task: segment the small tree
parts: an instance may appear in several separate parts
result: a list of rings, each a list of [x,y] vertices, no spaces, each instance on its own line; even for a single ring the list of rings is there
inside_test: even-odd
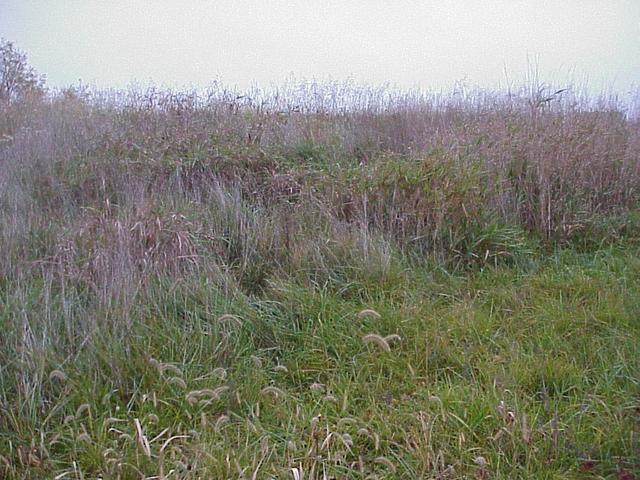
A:
[[[41,96],[44,92],[44,85],[45,81],[44,76],[38,74],[27,62],[26,54],[16,48],[13,43],[4,39],[0,39],[0,103],[11,103],[32,95]]]

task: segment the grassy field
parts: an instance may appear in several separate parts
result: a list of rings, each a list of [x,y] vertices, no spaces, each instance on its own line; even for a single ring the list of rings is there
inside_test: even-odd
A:
[[[594,100],[533,88],[514,95],[479,93],[464,99],[311,84],[274,95],[213,90],[206,95],[165,91],[95,92],[72,90],[2,104],[0,130],[0,477],[25,479],[232,478],[427,478],[440,479],[589,478],[634,479],[640,469],[640,124],[613,100]]]

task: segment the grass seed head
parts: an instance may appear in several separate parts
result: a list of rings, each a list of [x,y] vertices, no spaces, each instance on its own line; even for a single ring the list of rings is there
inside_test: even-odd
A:
[[[374,462],[385,466],[393,473],[396,473],[396,466],[387,458],[383,456],[378,456],[380,457],[375,458]]]
[[[162,364],[160,364],[160,369],[161,373],[167,372],[167,371],[171,373],[175,376],[183,377],[183,373],[181,369],[176,366],[172,364],[166,363]]]
[[[230,389],[230,387],[226,385],[222,385],[212,390],[211,393],[212,398],[217,399],[218,399],[225,393]]]
[[[358,318],[362,319],[367,318],[371,318],[380,319],[381,315],[376,311],[372,309],[365,309],[360,311],[357,315]]]
[[[311,421],[311,429],[313,430],[316,428],[320,421],[322,417],[322,415],[320,414],[318,415],[313,417]]]
[[[218,322],[225,323],[231,323],[235,324],[238,328],[241,328],[243,324],[241,320],[238,316],[231,314],[223,314],[218,318]]]
[[[62,371],[58,369],[54,369],[49,375],[50,382],[51,381],[57,380],[63,382],[67,380],[67,375]]]
[[[113,448],[108,448],[104,450],[102,454],[103,458],[108,459],[106,458],[118,456],[117,455],[117,451]]]
[[[142,426],[138,418],[134,419],[134,426],[136,434],[135,438],[137,443],[139,447],[147,457],[151,458],[151,453],[150,444],[148,439],[144,433]]]
[[[340,428],[344,428],[346,426],[357,425],[357,420],[353,418],[349,417],[345,417],[340,419],[337,423],[337,426],[340,430]]]
[[[474,458],[474,463],[479,466],[482,467],[484,467],[488,465],[488,463],[484,456],[478,456]]]
[[[522,437],[523,441],[528,445],[530,445],[532,440],[532,433],[530,428],[529,428],[527,416],[523,414],[522,417],[521,423]]]
[[[325,388],[326,387],[322,384],[318,383],[313,383],[310,387],[311,391],[312,391],[316,393],[320,393],[324,392]]]
[[[156,414],[150,413],[151,414],[147,415],[147,421],[150,423],[155,424],[159,423],[159,418]]]
[[[127,420],[117,418],[115,417],[108,417],[103,421],[103,425],[106,429],[107,428],[112,424],[115,423],[125,422]]]
[[[183,389],[187,389],[187,385],[186,382],[182,378],[175,376],[176,377],[172,377],[167,380],[167,383],[171,385],[175,385]]]
[[[392,334],[385,337],[384,338],[385,341],[390,345],[401,342],[402,338],[401,339],[400,335],[394,334]]]
[[[361,338],[365,345],[372,343],[376,345],[386,352],[390,352],[391,350],[390,346],[387,341],[383,337],[379,335],[374,333],[370,333]]]
[[[187,393],[185,396],[186,401],[191,405],[193,405],[198,402],[199,396],[200,396],[200,392],[199,390],[195,390]]]
[[[212,372],[212,374],[216,377],[221,380],[225,380],[227,377],[227,370],[221,367],[216,367]]]
[[[264,396],[271,396],[277,399],[282,397],[284,399],[285,395],[284,391],[274,386],[266,386],[268,387],[264,387],[261,391],[261,395]]]
[[[75,416],[76,419],[80,418],[83,414],[85,412],[90,412],[90,405],[87,403],[83,403],[85,404],[81,404],[76,411]]]
[[[214,426],[214,430],[217,434],[221,431],[222,427],[230,421],[230,418],[226,415],[222,414],[224,415],[219,416],[215,422]]]

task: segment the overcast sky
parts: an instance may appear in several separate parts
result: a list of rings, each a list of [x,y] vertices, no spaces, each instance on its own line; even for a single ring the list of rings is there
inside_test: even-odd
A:
[[[522,82],[529,66],[537,64],[541,80],[559,83],[570,81],[598,90],[605,87],[621,93],[640,81],[640,0],[510,0],[496,1],[469,0],[415,1],[389,0],[290,1],[268,0],[172,0],[57,0],[0,0],[0,36],[12,41],[29,55],[30,63],[47,76],[49,85],[63,86],[79,82],[123,88],[134,81],[144,85],[149,82],[169,86],[205,86],[216,80],[243,88],[255,84],[268,87],[293,75],[299,79],[350,79],[371,84],[388,83],[402,88],[449,89],[462,80],[468,86],[493,87]]]

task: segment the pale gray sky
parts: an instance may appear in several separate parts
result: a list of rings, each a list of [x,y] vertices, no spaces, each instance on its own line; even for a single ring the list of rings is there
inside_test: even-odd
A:
[[[265,86],[279,83],[288,77],[345,80],[375,84],[388,83],[402,88],[451,89],[456,81],[464,80],[468,86],[493,87],[505,84],[505,68],[509,79],[517,83],[523,80],[528,67],[536,59],[542,81],[585,83],[598,90],[605,86],[621,93],[640,80],[640,0],[504,0],[500,1],[460,0],[407,1],[399,0],[320,0],[298,1],[262,0],[127,0],[0,0],[0,36],[13,41],[28,54],[31,64],[47,76],[49,85],[62,86],[82,81],[100,86],[125,87],[133,81],[171,86],[206,86],[214,80],[244,88],[254,84]]]

